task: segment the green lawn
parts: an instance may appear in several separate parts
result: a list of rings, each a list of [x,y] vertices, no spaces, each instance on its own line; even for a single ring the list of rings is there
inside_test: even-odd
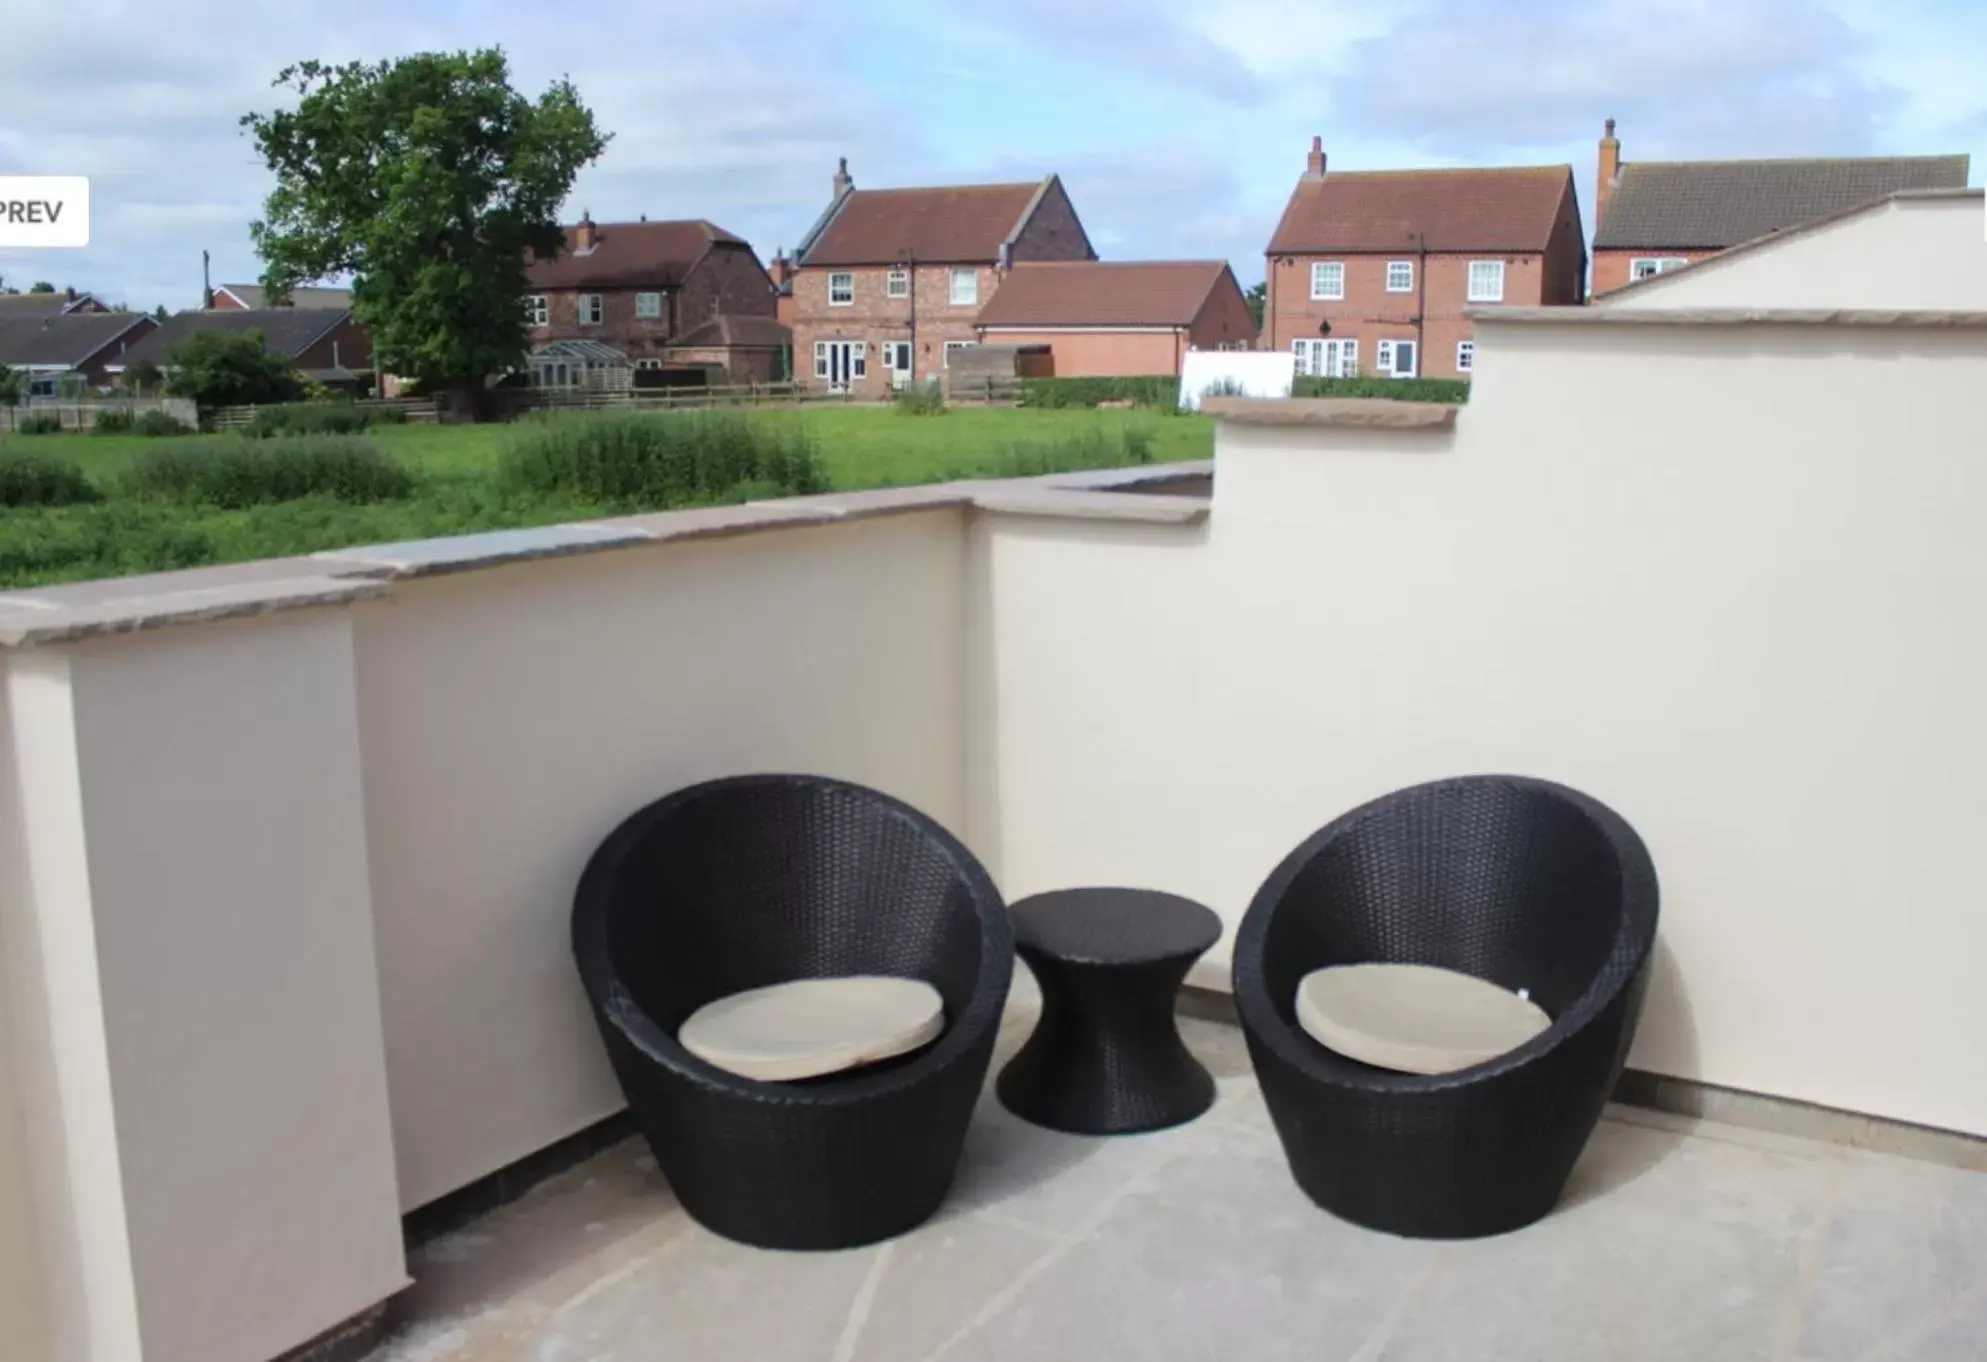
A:
[[[622,514],[649,507],[604,504],[570,496],[526,495],[500,487],[493,476],[510,427],[490,425],[381,427],[374,436],[416,475],[419,489],[407,500],[354,506],[319,496],[236,511],[116,498],[95,505],[0,510],[0,589],[319,551],[347,546]],[[1126,432],[1142,432],[1155,463],[1210,457],[1213,425],[1208,418],[1126,410],[953,409],[936,416],[911,416],[889,408],[816,408],[755,412],[755,421],[806,423],[816,438],[832,486],[856,489],[978,477],[1023,475],[1057,467],[1086,464],[1084,440],[1115,449]],[[136,436],[0,436],[0,455],[31,452],[72,461],[106,489],[139,451],[166,443]]]

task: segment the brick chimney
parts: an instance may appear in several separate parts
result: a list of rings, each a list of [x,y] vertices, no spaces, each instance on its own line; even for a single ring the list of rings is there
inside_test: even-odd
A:
[[[833,181],[833,190],[834,198],[838,201],[847,193],[853,189],[853,181],[848,171],[847,157],[840,157],[838,163],[838,169]]]
[[[595,247],[597,238],[596,227],[590,216],[590,210],[585,210],[575,232],[576,252],[580,254],[591,253]]]
[[[1314,135],[1307,161],[1306,177],[1310,179],[1322,179],[1326,172],[1327,159],[1322,144],[1321,136]]]
[[[1595,226],[1597,234],[1604,218],[1620,173],[1620,142],[1615,135],[1616,120],[1608,117],[1605,121],[1604,136],[1599,140],[1595,216]]]

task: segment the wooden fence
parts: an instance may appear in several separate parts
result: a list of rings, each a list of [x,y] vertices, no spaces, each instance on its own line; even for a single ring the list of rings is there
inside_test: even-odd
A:
[[[336,405],[348,405],[364,410],[394,409],[403,412],[405,422],[421,424],[435,422],[438,418],[437,404],[433,398],[396,398],[392,399],[365,399]],[[204,421],[207,427],[216,431],[236,430],[248,426],[257,412],[264,408],[254,405],[215,408]]]
[[[49,397],[29,399],[21,406],[0,405],[0,433],[15,429],[31,418],[42,421],[52,417],[64,432],[85,432],[93,427],[98,416],[105,413],[128,413],[135,416],[149,411],[162,410],[185,424],[194,424],[198,411],[190,399],[167,397],[128,397],[81,400]]]

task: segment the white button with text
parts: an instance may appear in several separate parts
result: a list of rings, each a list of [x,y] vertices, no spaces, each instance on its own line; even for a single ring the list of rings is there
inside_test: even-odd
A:
[[[86,176],[0,176],[0,248],[75,248],[89,245],[90,185]]]

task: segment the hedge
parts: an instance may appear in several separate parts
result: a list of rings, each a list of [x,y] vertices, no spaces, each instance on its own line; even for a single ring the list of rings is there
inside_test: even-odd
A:
[[[1334,378],[1301,374],[1295,381],[1293,395],[1300,397],[1367,397],[1397,400],[1460,404],[1468,401],[1470,386],[1467,380],[1417,378],[1400,379],[1377,376]]]
[[[1050,409],[1097,407],[1103,401],[1127,401],[1138,407],[1174,409],[1178,403],[1179,379],[1172,375],[1049,378],[1022,378],[1017,384],[1017,406]]]

